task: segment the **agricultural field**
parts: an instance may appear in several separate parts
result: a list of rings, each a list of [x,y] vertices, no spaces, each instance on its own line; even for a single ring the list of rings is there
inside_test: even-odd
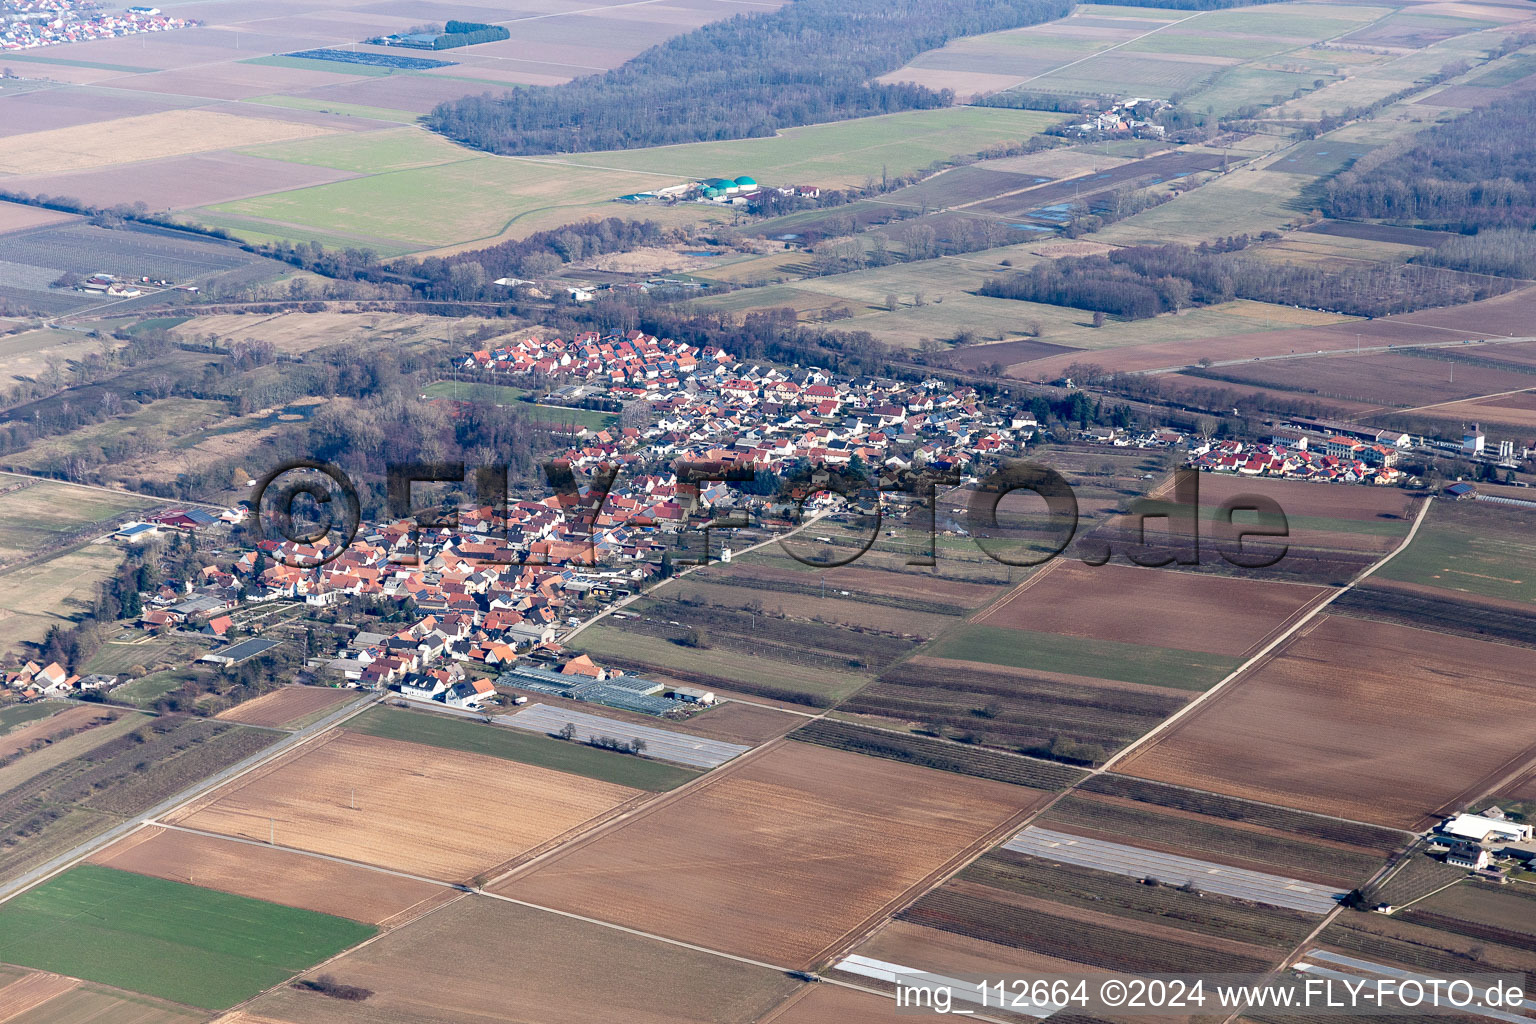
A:
[[[1484,938],[1511,946],[1529,948],[1536,943],[1536,900],[1525,886],[1496,887],[1473,884],[1457,884],[1427,897],[1404,913],[1403,920],[1440,930],[1474,938]]]
[[[1118,767],[1131,775],[1395,827],[1418,827],[1492,789],[1536,755],[1536,726],[1522,728],[1531,693],[1520,669],[1522,649],[1377,622],[1326,615],[1267,661],[1153,744],[1135,753]]]
[[[1348,889],[1363,883],[1385,863],[1381,848],[1364,848],[1341,842],[1288,834],[1280,829],[1219,819],[1171,809],[1157,809],[1144,803],[1094,793],[1075,793],[1054,805],[1037,822],[1044,828],[1171,854],[1195,857],[1252,871],[1284,874],[1318,884]]]
[[[1417,512],[1412,492],[1396,488],[1357,486],[1249,477],[1203,472],[1197,478],[1199,488],[1197,521],[1200,531],[1202,572],[1237,573],[1255,585],[1285,585],[1304,590],[1303,585],[1341,586],[1402,543]],[[1252,536],[1242,542],[1243,557],[1259,561],[1276,558],[1272,566],[1242,569],[1225,561],[1223,543],[1230,550],[1234,543],[1226,534],[1222,505],[1233,502],[1233,527],[1285,531],[1278,537]],[[1136,518],[1128,517],[1105,524],[1093,540],[1110,543],[1114,550],[1127,550],[1138,541]],[[1188,511],[1167,499],[1155,499],[1145,507],[1149,515]],[[1280,508],[1280,517],[1252,511],[1254,498],[1273,500]]]
[[[94,865],[82,865],[8,901],[0,910],[0,959],[213,1010],[225,1009],[370,936],[374,929],[360,923]]]
[[[791,733],[791,738],[828,747],[975,777],[1043,789],[1060,789],[1079,781],[1083,774],[1076,769],[1028,757],[1012,756],[956,742],[950,743],[916,734],[866,726],[842,720],[821,719]]]
[[[47,130],[9,137],[7,149],[12,156],[0,159],[0,171],[14,175],[63,172],[90,169],[131,161],[139,153],[152,153],[163,157],[223,149],[238,144],[250,145],[317,136],[326,131],[318,126],[263,117],[244,117],[204,110],[188,109],[124,118],[109,123]]]
[[[1207,892],[1196,894],[1177,889],[1177,883],[1153,887],[1132,878],[1026,855],[1000,848],[977,860],[958,875],[959,881],[1082,910],[1107,912],[1131,922],[1165,925],[1195,934],[1240,940],[1282,952],[1300,940],[1317,922],[1316,916],[1272,907],[1260,907],[1234,898]]]
[[[576,639],[575,646],[599,662],[641,672],[651,676],[662,676],[715,688],[827,707],[865,684],[872,675],[848,668],[834,669],[823,663],[807,663],[794,658],[744,650],[745,642],[730,647],[704,648],[685,646],[668,637],[633,631],[627,627],[638,620],[624,620],[623,626],[596,625],[583,630]],[[745,612],[736,614],[738,618],[748,618]]]
[[[108,339],[90,338],[77,332],[42,328],[0,336],[0,391],[22,382],[47,380],[56,367],[63,369],[77,363],[87,355],[116,347],[116,343]]]
[[[12,475],[0,475],[0,566],[9,565],[47,551],[79,531],[99,528],[102,533],[109,532],[131,515],[156,507],[160,502],[129,494],[117,494],[65,483]]]
[[[1263,946],[1248,936],[1233,937],[1218,926],[1207,925],[1209,935],[1183,929],[1182,915],[1171,922],[1132,919],[1111,905],[1077,906],[1015,891],[1005,872],[995,885],[962,876],[924,895],[898,915],[898,920],[1090,968],[1142,973],[1263,971],[1284,956],[1274,936]],[[1219,911],[1204,909],[1211,897],[1185,894],[1195,906],[1184,913],[1219,918]]]
[[[481,898],[462,898],[323,967],[337,982],[369,989],[373,994],[361,1002],[334,1000],[284,987],[267,993],[247,1007],[256,1020],[303,1024],[469,1024],[515,1015],[549,1024],[588,1024],[593,1020],[621,1019],[639,1024],[746,1024],[760,1019],[801,984],[779,973],[508,902]],[[423,950],[431,950],[432,969],[422,970]]]
[[[776,746],[714,773],[711,782],[582,846],[558,853],[531,872],[497,887],[506,895],[793,967],[815,964],[830,945],[1043,797],[1037,790],[974,779],[798,743]],[[685,862],[691,866],[686,887],[657,866]]]
[[[1098,763],[1116,749],[1137,738],[1184,704],[1189,695],[1163,688],[1023,669],[1010,671],[999,666],[919,655],[902,663],[840,705],[840,710],[960,741],[1076,763]]]
[[[695,772],[655,760],[604,750],[596,747],[425,712],[375,707],[345,724],[347,729],[361,734],[428,745],[509,760],[605,782],[650,791],[666,791],[697,777]]]
[[[322,687],[292,685],[287,686],[220,712],[216,717],[222,720],[257,726],[299,728],[350,701],[356,699],[357,692]]]
[[[1356,912],[1343,915],[1317,938],[1318,946],[1376,964],[1422,972],[1450,973],[1474,971],[1528,973],[1536,968],[1536,952],[1530,950],[1529,935],[1493,926],[1488,928],[1489,935],[1470,935],[1414,922],[1405,917]],[[1519,945],[1506,945],[1497,938],[1511,939]],[[1460,889],[1459,885],[1446,892],[1453,893]]]
[[[149,825],[91,856],[90,862],[101,866],[376,925],[387,926],[403,923],[447,900],[454,892],[448,887],[270,847]]]
[[[1200,691],[1218,682],[1243,662],[1241,657],[1164,646],[1150,647],[1112,640],[1093,640],[1053,633],[976,623],[964,626],[925,648],[925,653],[942,658],[979,662],[1016,669],[1086,676],[1124,682]]]
[[[122,562],[122,553],[111,544],[101,543],[68,548],[52,555],[31,560],[0,572],[4,585],[0,592],[0,620],[6,640],[12,643],[41,644],[51,627],[69,628],[94,606],[98,585],[114,573]]]
[[[274,844],[450,880],[467,880],[570,832],[630,801],[642,791],[495,757],[358,734],[332,732],[169,817],[168,822],[245,839],[276,840]],[[463,815],[463,802],[472,793],[478,813]]]
[[[825,985],[815,985],[807,988],[765,1020],[778,1024],[889,1024],[893,1012],[891,1002],[881,997],[845,988]]]
[[[111,987],[50,974],[33,972],[0,987],[0,1015],[17,1024],[53,1024],[70,1021],[111,1021],[115,1024],[196,1024],[206,1019],[207,1014],[181,1005]]]
[[[0,873],[10,876],[44,862],[105,829],[147,811],[201,781],[269,747],[275,738],[273,733],[175,715],[148,720],[138,714],[126,714],[104,724],[81,723],[75,732],[17,756],[0,769]]]
[[[1340,399],[1375,407],[1381,411],[1452,402],[1497,393],[1536,388],[1536,374],[1504,370],[1447,358],[1438,358],[1435,350],[1420,353],[1343,355],[1265,361],[1204,371],[1203,375],[1217,381],[1259,385],[1301,395]]]
[[[594,215],[614,215],[610,200],[619,195],[720,173],[723,166],[774,183],[812,183],[827,187],[860,185],[883,169],[904,174],[958,153],[975,152],[994,142],[1027,139],[1052,122],[1047,115],[1025,111],[950,109],[910,112],[787,130],[773,138],[677,145],[659,149],[580,154],[572,157],[498,158],[463,150],[451,160],[439,144],[408,143],[401,156],[388,158],[382,170],[360,177],[207,206],[191,213],[195,219],[246,233],[295,238],[351,238],[388,253],[518,237]],[[369,160],[369,143],[343,137],[340,152],[331,156],[321,144],[274,149],[323,166],[346,170]],[[703,208],[646,211],[652,219],[708,220],[719,215]],[[417,199],[426,194],[440,200],[423,206]]]
[[[1198,368],[1201,359],[1211,359],[1219,373],[1224,363],[1251,365],[1255,358],[1286,357],[1275,360],[1281,364],[1297,353],[1353,355],[1358,345],[1373,348],[1446,345],[1448,337],[1462,336],[1466,340],[1457,350],[1471,356],[1493,355],[1507,348],[1501,339],[1525,335],[1519,313],[1530,301],[1531,288],[1522,288],[1496,297],[1458,306],[1437,308],[1365,320],[1343,320],[1332,325],[1282,326],[1259,331],[1251,321],[1245,330],[1187,340],[1147,340],[1147,327],[1163,322],[1178,324],[1187,314],[1133,322],[1120,345],[1095,350],[1091,360],[1107,369],[1125,372]],[[1185,197],[1107,228],[1096,236],[1104,240],[1138,245],[1138,236],[1123,231],[1144,217],[1174,210],[1184,199],[1208,195],[1219,181]],[[1084,361],[1081,353],[1047,357],[1026,365],[1025,379],[1048,380],[1060,375],[1070,363]],[[1190,217],[1206,215],[1204,205],[1197,212],[1188,206],[1174,212],[1187,227]],[[1172,226],[1164,223],[1156,231],[1165,233]],[[1180,241],[1176,233],[1161,240]],[[1145,241],[1160,237],[1155,231]]]
[[[883,165],[890,174],[907,174],[954,155],[978,152],[995,143],[1026,140],[1060,119],[1042,112],[970,107],[898,113],[784,130],[772,138],[686,144],[648,149],[578,154],[569,158],[533,158],[536,163],[589,164],[626,169],[637,175],[659,174],[682,178],[723,174],[733,170],[766,183],[807,183],[831,188],[864,185],[867,178],[878,178]]]
[[[173,336],[191,342],[213,339],[224,343],[258,339],[272,344],[277,351],[292,356],[340,345],[388,344],[410,353],[428,352],[455,343],[455,339],[490,326],[505,331],[505,325],[470,317],[450,320],[424,314],[354,311],[332,311],[310,312],[284,311],[272,313],[198,315],[172,329]],[[459,355],[461,344],[452,351]]]
[[[1061,559],[1020,586],[1004,600],[990,607],[973,621],[996,626],[1136,644],[1149,647],[1166,646],[1232,656],[1247,654],[1326,593],[1322,588],[1262,582],[1166,569],[1150,569],[1112,563],[1096,567]]]
[[[1443,592],[1442,601],[1457,593],[1471,598],[1515,603],[1526,608],[1536,599],[1536,546],[1529,531],[1529,517],[1524,510],[1481,502],[1442,501],[1431,507],[1412,544],[1378,573],[1380,577]]]
[[[0,737],[0,760],[10,759],[21,753],[53,743],[59,739],[109,723],[117,719],[121,713],[116,709],[100,706],[72,706],[59,702],[41,702],[7,708],[4,724],[11,728]]]

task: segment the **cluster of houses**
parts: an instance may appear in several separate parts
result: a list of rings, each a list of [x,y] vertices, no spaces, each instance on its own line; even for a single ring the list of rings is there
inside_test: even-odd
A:
[[[1527,863],[1536,862],[1536,828],[1529,824],[1513,820],[1499,807],[1492,806],[1479,813],[1461,813],[1446,819],[1429,837],[1430,849],[1441,853],[1445,863],[1479,873],[1499,882],[1507,881],[1503,873],[1494,869],[1495,858],[1507,856]]]
[[[803,185],[770,187],[761,185],[748,175],[732,178],[707,178],[654,190],[619,196],[616,201],[631,203],[659,203],[698,202],[725,205],[743,205],[763,199],[768,194],[809,199],[819,198],[820,190],[818,186]]]
[[[19,51],[46,46],[185,28],[198,22],[163,14],[158,8],[137,6],[116,12],[102,12],[92,0],[5,0],[0,11],[0,51]]]
[[[20,699],[27,700],[108,688],[117,682],[116,677],[97,674],[83,676],[69,673],[65,668],[56,662],[51,662],[45,666],[29,660],[17,670],[0,673],[0,681]]]
[[[1388,431],[1372,432],[1369,439],[1353,435],[1338,434],[1311,436],[1299,427],[1278,426],[1266,444],[1231,440],[1199,443],[1190,447],[1190,464],[1199,469],[1253,476],[1272,476],[1315,481],[1391,485],[1401,483],[1405,475],[1396,467],[1402,452],[1412,445],[1409,435]]]
[[[793,371],[736,361],[728,352],[712,347],[699,349],[633,331],[619,335],[582,334],[568,342],[530,338],[499,349],[470,353],[462,367],[496,374],[570,376],[585,386],[563,389],[562,398],[598,397],[646,404],[645,426],[582,431],[579,444],[564,454],[578,468],[689,459],[771,472],[804,459],[818,466],[840,466],[859,458],[871,469],[955,468],[1021,451],[1037,425],[1031,415],[988,408],[972,388],[932,379],[916,384],[871,377],[848,379],[814,368]],[[651,476],[643,486],[654,488],[658,480]]]
[[[1079,136],[1102,136],[1129,135],[1145,138],[1163,138],[1166,134],[1166,128],[1150,119],[1158,112],[1170,106],[1166,100],[1141,97],[1133,97],[1115,103],[1106,109],[1093,114],[1081,122],[1071,124],[1066,127],[1068,131]]]

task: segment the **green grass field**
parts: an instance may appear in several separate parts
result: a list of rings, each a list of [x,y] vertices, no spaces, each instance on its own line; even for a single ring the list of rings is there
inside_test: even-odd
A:
[[[56,702],[36,702],[28,704],[8,706],[0,709],[0,734],[6,733],[26,724],[46,718],[65,709],[68,705]]]
[[[611,169],[578,168],[542,162],[479,156],[450,163],[398,170],[217,205],[205,212],[277,222],[269,231],[292,225],[303,238],[310,232],[362,235],[423,249],[496,236],[523,218],[545,213],[561,224],[580,219],[580,212],[599,204],[603,212],[618,212],[607,204],[617,195],[680,181],[681,175],[658,176]]]
[[[211,1010],[226,1009],[375,934],[375,928],[341,918],[92,865],[81,865],[0,906],[0,960],[102,983]]]
[[[1518,518],[1526,517],[1522,511],[1468,503],[1437,502],[1410,546],[1379,570],[1381,577],[1487,597],[1528,603],[1536,602],[1536,538]]]
[[[1221,680],[1241,663],[1241,658],[1168,648],[1155,648],[1102,640],[974,624],[969,624],[923,649],[923,654],[1028,669],[1201,691]]]
[[[475,158],[481,155],[439,136],[413,128],[394,128],[376,131],[326,135],[302,140],[253,147],[240,151],[253,156],[369,174],[428,166]]]
[[[112,691],[113,699],[127,701],[141,707],[146,707],[163,696],[180,687],[185,681],[185,677],[173,672],[163,672],[149,675],[128,683]]]
[[[696,777],[698,772],[653,760],[511,729],[422,711],[375,707],[346,723],[346,729],[380,737],[422,743],[443,748],[492,756],[654,792],[672,789]]]
[[[414,124],[420,119],[420,115],[410,111],[341,102],[318,98],[273,94],[240,100],[249,103],[292,109],[310,110],[371,120]]]
[[[153,507],[158,503],[153,500],[126,494],[120,495],[55,481],[38,480],[0,494],[0,564],[35,552],[56,542],[59,537],[93,523]],[[0,476],[0,488],[20,483],[26,478],[14,476]]]
[[[168,638],[161,638],[136,643],[126,642],[109,642],[102,644],[83,667],[81,671],[108,674],[123,673],[136,666],[149,667],[158,662],[164,663],[179,645],[190,657],[193,644]],[[125,689],[137,686],[136,682],[128,684]]]
[[[608,167],[673,176],[678,179],[719,175],[749,175],[766,184],[863,185],[867,177],[879,178],[883,167],[891,174],[907,173],[954,155],[976,152],[995,142],[1027,139],[1062,119],[1060,114],[975,107],[955,107],[878,116],[784,130],[776,137],[675,145],[644,149],[576,154],[568,157],[538,159],[581,167]]]

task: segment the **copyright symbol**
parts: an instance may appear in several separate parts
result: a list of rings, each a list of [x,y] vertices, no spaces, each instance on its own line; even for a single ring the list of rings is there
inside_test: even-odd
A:
[[[1100,1000],[1107,1006],[1119,1006],[1127,999],[1127,987],[1125,983],[1118,980],[1112,979],[1102,984],[1100,992]]]
[[[273,554],[274,561],[295,568],[310,569],[319,567],[339,557],[356,535],[361,525],[360,502],[356,489],[343,470],[333,464],[312,460],[294,460],[276,466],[257,481],[250,504],[252,530],[258,540],[279,539],[298,545],[313,546],[328,542],[328,549],[310,554],[279,551]]]

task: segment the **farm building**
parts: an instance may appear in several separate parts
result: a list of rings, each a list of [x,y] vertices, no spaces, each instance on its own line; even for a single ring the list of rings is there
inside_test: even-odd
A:
[[[665,696],[677,700],[704,705],[714,705],[718,699],[715,693],[706,689],[682,686],[675,686],[666,691]]]
[[[238,665],[263,654],[281,645],[281,641],[277,641],[258,638],[250,638],[223,649],[211,652],[203,656],[200,661],[223,665]]]
[[[1533,839],[1533,827],[1497,817],[1463,813],[1448,819],[1440,826],[1440,831],[1446,835],[1476,843],[1492,840],[1498,842],[1527,842]]]
[[[114,539],[136,544],[145,542],[159,535],[160,528],[155,524],[139,522],[127,524],[113,535]]]

